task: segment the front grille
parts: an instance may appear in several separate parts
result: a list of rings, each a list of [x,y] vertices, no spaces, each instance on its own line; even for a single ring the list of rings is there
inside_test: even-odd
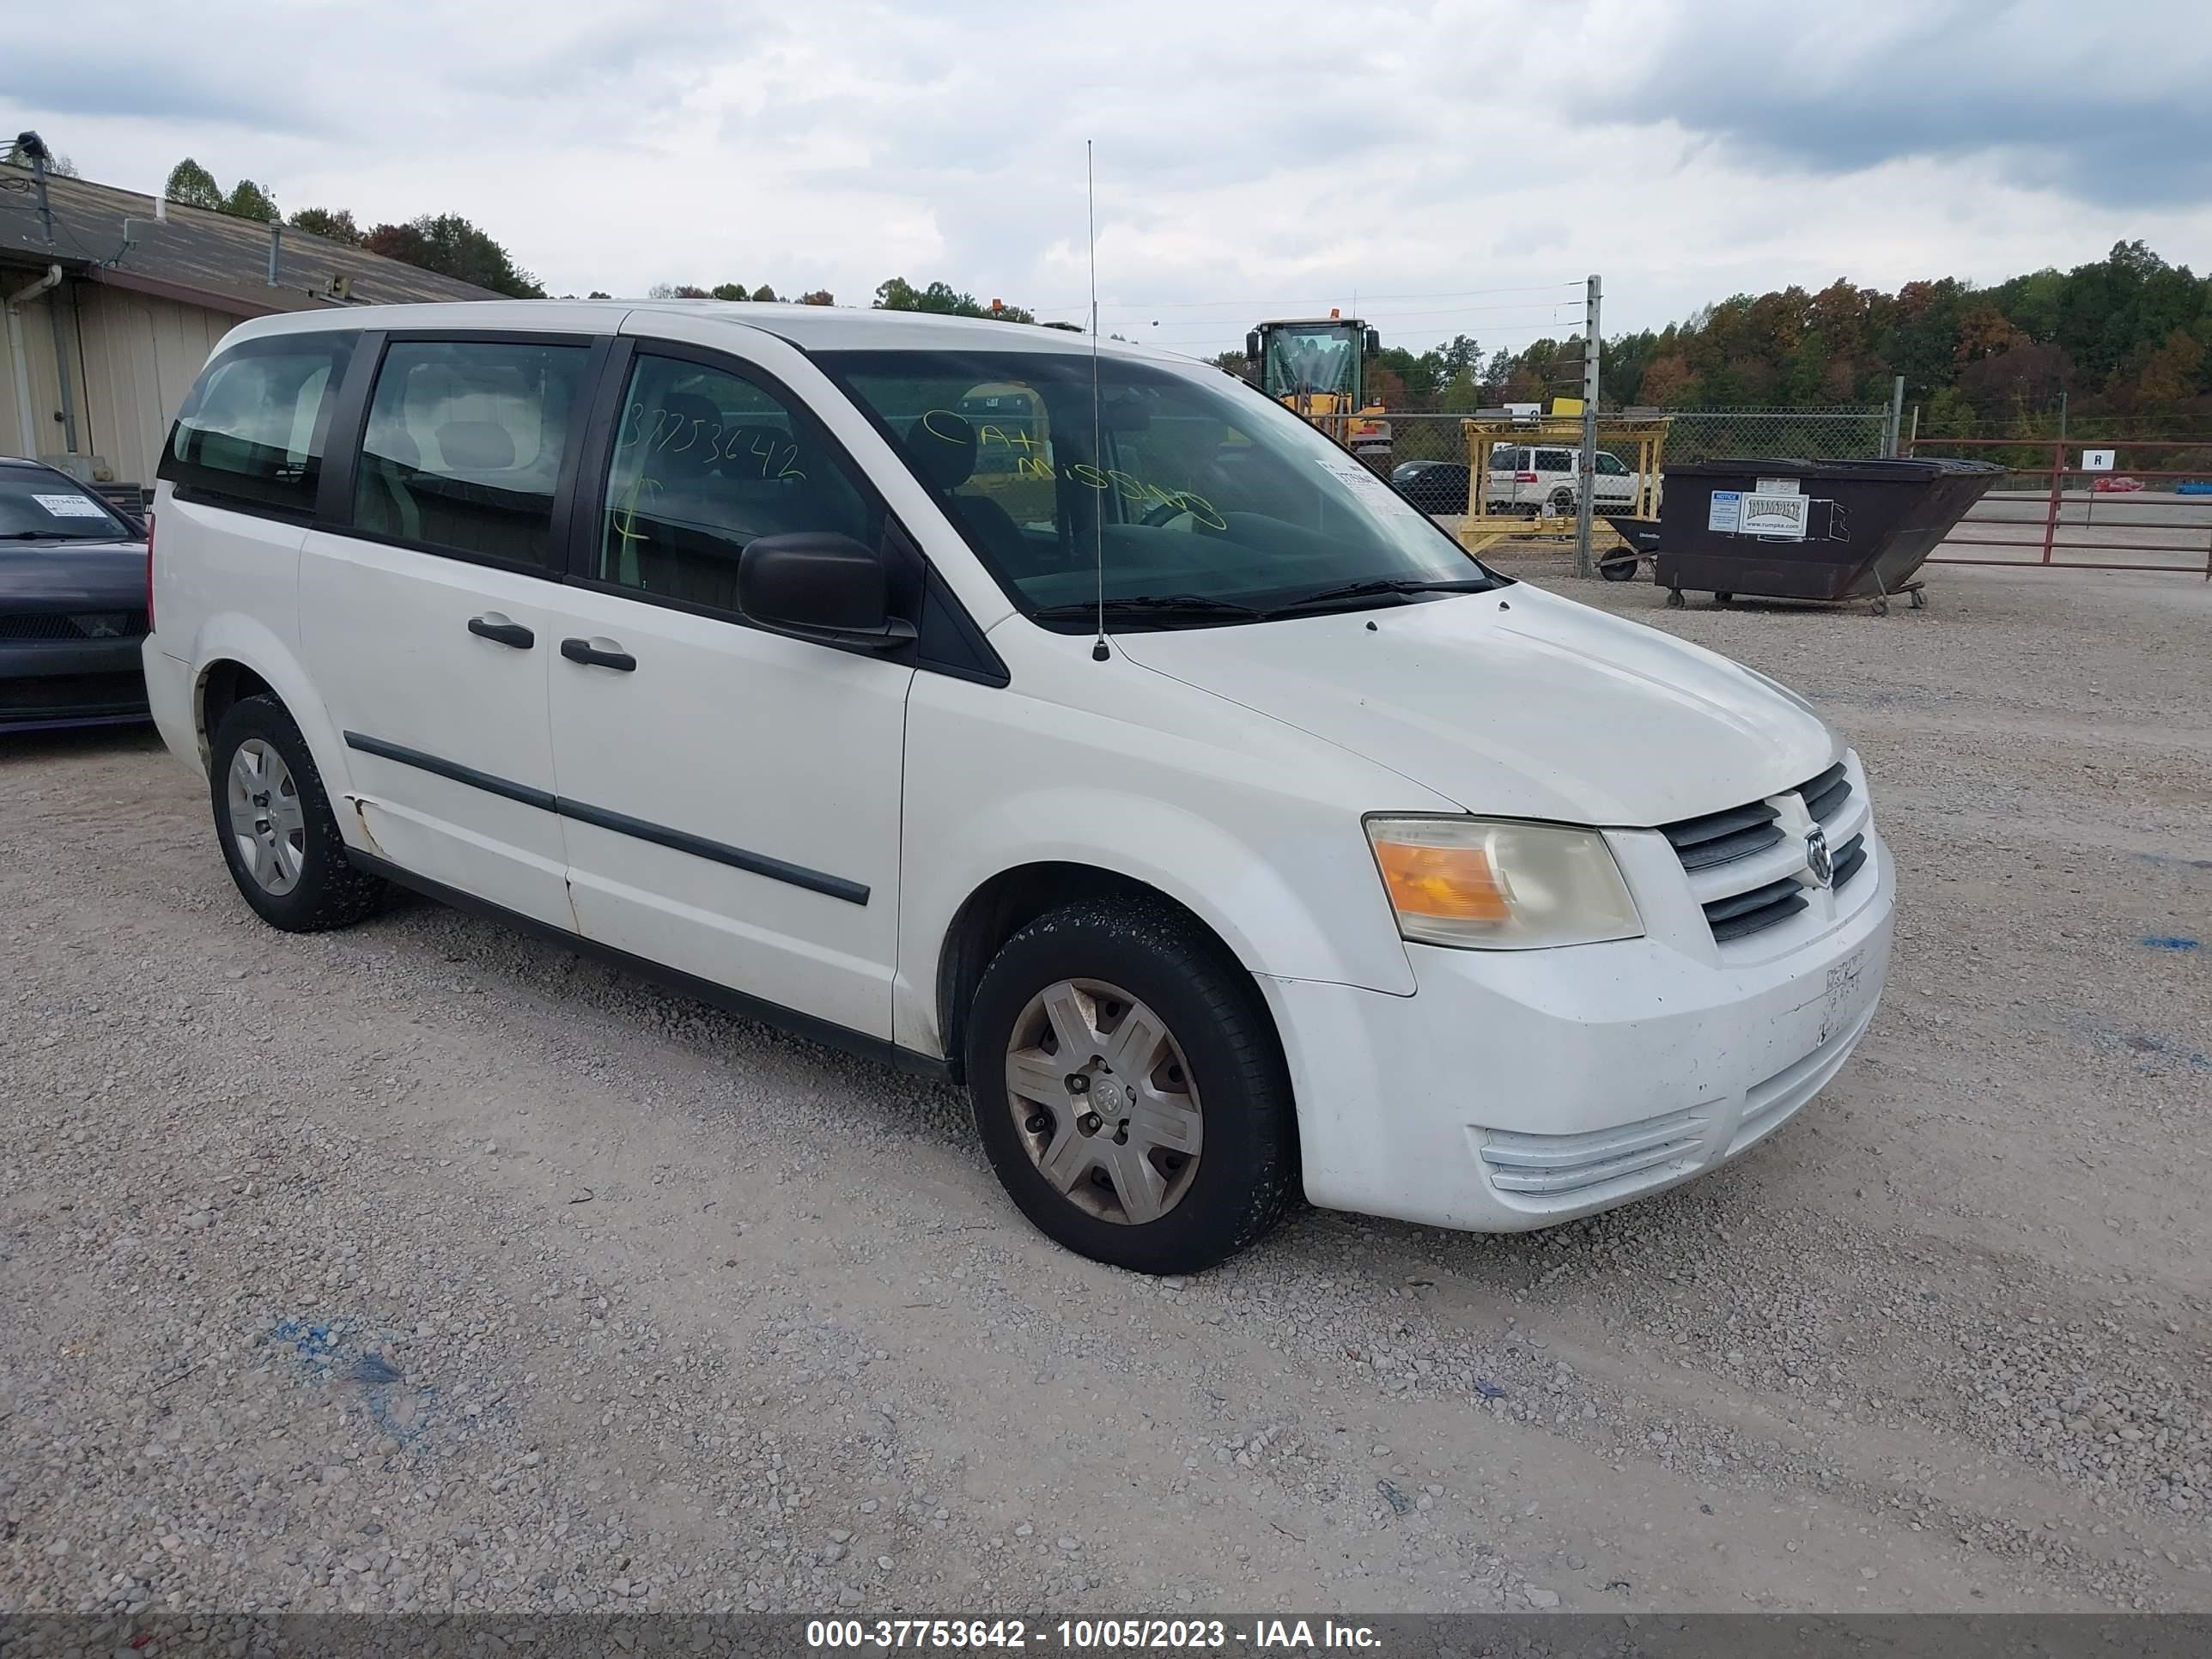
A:
[[[0,641],[78,641],[142,637],[148,632],[146,613],[142,610],[72,613],[46,612],[0,614]]]
[[[1839,811],[1851,793],[1851,787],[1844,764],[1839,762],[1814,778],[1800,786],[1796,792],[1802,798],[1808,814],[1816,823],[1827,823]]]
[[[1745,892],[1710,902],[1702,907],[1716,941],[1723,943],[1753,933],[1784,921],[1808,907],[1802,884],[1792,878],[1772,882]]]
[[[1675,848],[1686,871],[1697,871],[1747,857],[1778,843],[1784,836],[1777,822],[1778,811],[1762,801],[1665,826],[1661,830]]]
[[[13,719],[41,716],[58,717],[130,712],[144,708],[147,696],[143,674],[136,671],[0,679],[0,726]]]
[[[1832,860],[1832,886],[1840,890],[1864,865],[1868,856],[1863,833],[1854,836],[1835,852]]]

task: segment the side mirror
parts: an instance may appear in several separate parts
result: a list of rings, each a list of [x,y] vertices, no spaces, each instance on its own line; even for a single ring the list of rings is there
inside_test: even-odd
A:
[[[1246,356],[1256,367],[1260,364],[1262,354],[1261,341],[1259,331],[1251,331],[1246,336]]]
[[[1381,348],[1378,331],[1370,326],[1364,332],[1364,355],[1370,358],[1379,356]]]
[[[914,637],[913,624],[890,613],[888,574],[883,556],[849,537],[834,532],[801,532],[757,538],[742,552],[738,575],[738,605],[746,617],[763,627],[826,642],[888,650]]]

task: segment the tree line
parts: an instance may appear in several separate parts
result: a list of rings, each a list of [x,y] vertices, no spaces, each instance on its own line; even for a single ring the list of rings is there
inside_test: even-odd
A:
[[[1954,276],[1906,283],[1893,294],[1839,279],[1814,292],[1796,286],[1754,295],[1743,293],[1701,308],[1679,324],[1608,337],[1602,354],[1606,406],[1809,408],[1887,403],[1896,375],[1921,410],[1923,433],[1958,436],[1978,429],[2028,432],[2062,404],[2080,417],[2212,424],[2212,280],[2164,260],[2139,240],[2117,243],[2105,258],[2063,271],[2050,267],[1984,288]],[[1509,402],[1543,402],[1580,388],[1583,346],[1578,334],[1483,355],[1477,340],[1462,334],[1421,352],[1389,348],[1371,367],[1370,394],[1396,410],[1461,413]],[[360,227],[349,210],[309,207],[283,219],[286,225],[517,297],[545,297],[543,287],[489,234],[455,214]],[[877,286],[873,307],[1036,324],[1033,312],[934,281],[918,286],[902,276]],[[280,219],[273,193],[248,178],[225,188],[189,157],[168,175],[169,199],[264,222]],[[654,297],[775,301],[771,285],[655,283]],[[1212,360],[1226,371],[1251,376],[1256,367],[1235,350]],[[823,288],[791,296],[801,304],[834,305],[835,295]]]
[[[1897,375],[1921,411],[1920,431],[1935,435],[2031,434],[2049,424],[2063,403],[2070,416],[2170,425],[2212,425],[2212,279],[2168,263],[2138,240],[2117,243],[2105,258],[2063,270],[2050,267],[1984,288],[1953,276],[1905,283],[1894,294],[1839,280],[1815,292],[1799,287],[1733,297],[1702,308],[1680,324],[1607,337],[1601,356],[1605,407],[1810,409],[1887,404]],[[1483,356],[1467,336],[1420,354],[1386,349],[1375,367],[1375,390],[1389,408],[1449,413],[1573,393],[1581,382],[1583,343],[1579,334]],[[1236,373],[1246,369],[1242,352],[1215,360]]]

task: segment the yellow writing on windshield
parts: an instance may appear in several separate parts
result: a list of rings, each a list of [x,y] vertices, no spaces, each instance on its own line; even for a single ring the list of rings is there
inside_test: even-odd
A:
[[[1196,521],[1215,530],[1227,530],[1226,520],[1209,500],[1191,491],[1170,489],[1120,470],[1101,470],[1085,462],[1055,465],[1049,459],[1049,447],[1017,428],[1011,433],[994,424],[976,428],[966,417],[949,410],[931,410],[921,417],[921,428],[934,437],[965,447],[972,441],[979,449],[994,441],[1023,452],[1015,457],[1015,477],[1048,482],[1056,477],[1103,492],[1111,491],[1144,514],[1166,506],[1190,514]]]

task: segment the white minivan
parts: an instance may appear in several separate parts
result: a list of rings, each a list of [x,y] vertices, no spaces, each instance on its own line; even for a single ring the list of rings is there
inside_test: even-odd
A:
[[[1492,573],[1305,421],[1210,366],[1015,324],[765,303],[522,301],[348,309],[249,321],[224,338],[190,393],[159,472],[144,669],[166,744],[207,780],[219,845],[246,902],[280,929],[327,929],[369,916],[390,883],[502,918],[746,1013],[968,1088],[982,1145],[1016,1205],[1051,1238],[1097,1259],[1153,1273],[1200,1269],[1260,1237],[1291,1200],[1473,1231],[1530,1230],[1618,1205],[1709,1171],[1779,1127],[1836,1074],[1872,1018],[1889,956],[1893,878],[1858,760],[1800,698],[1727,659]]]

